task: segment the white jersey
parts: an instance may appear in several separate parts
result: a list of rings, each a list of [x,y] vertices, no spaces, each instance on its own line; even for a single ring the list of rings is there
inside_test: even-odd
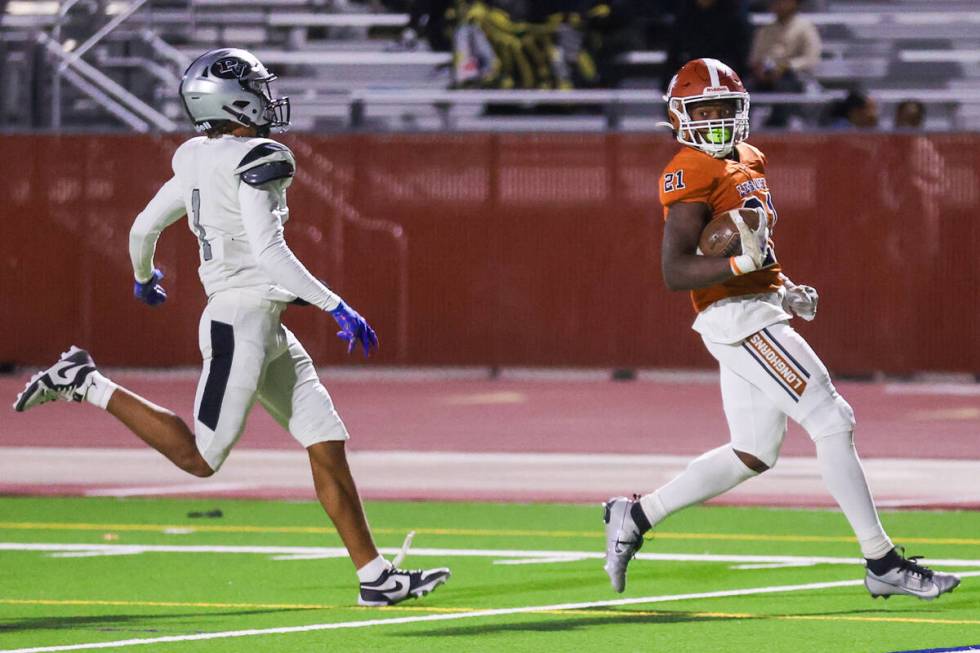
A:
[[[156,243],[162,230],[186,214],[189,227],[199,242],[199,276],[209,298],[225,290],[244,291],[272,301],[288,302],[300,298],[327,311],[338,306],[339,298],[309,273],[290,251],[283,238],[283,226],[289,215],[285,194],[295,170],[295,160],[288,147],[269,139],[226,136],[216,138],[198,137],[186,141],[175,152],[172,163],[174,177],[165,184],[135,220],[130,233],[130,252],[135,278],[143,282],[151,277]]]

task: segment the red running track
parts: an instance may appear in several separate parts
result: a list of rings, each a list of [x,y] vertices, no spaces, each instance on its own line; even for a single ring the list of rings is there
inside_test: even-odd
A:
[[[329,369],[322,377],[352,435],[351,449],[478,452],[698,454],[728,440],[717,384],[712,382],[533,380],[404,380],[353,378],[347,373],[331,381]],[[951,386],[842,382],[837,387],[855,409],[858,421],[857,444],[862,457],[980,459],[980,393],[975,385]],[[0,412],[0,446],[101,447],[144,447],[121,425],[87,405],[57,404],[18,414],[8,409]],[[190,420],[196,380],[194,374],[115,372],[113,379]],[[237,447],[266,449],[293,448],[296,443],[257,406]],[[784,455],[813,456],[813,446],[804,432],[793,423],[782,450]],[[0,377],[0,396],[11,403],[27,379],[27,374]]]

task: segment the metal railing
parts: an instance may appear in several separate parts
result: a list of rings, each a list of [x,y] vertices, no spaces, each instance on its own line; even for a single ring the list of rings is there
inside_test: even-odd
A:
[[[75,48],[61,40],[68,13],[80,0],[59,1],[50,34],[39,32],[37,39],[53,64],[51,88],[51,128],[60,130],[63,120],[63,79],[136,131],[175,131],[179,126],[174,121],[85,60],[97,46],[129,21],[139,23],[127,38],[141,40],[165,66],[152,74],[168,87],[179,77],[169,71],[182,71],[190,62],[188,55],[163,40],[147,23],[131,20],[145,8],[144,16],[154,15],[146,0],[114,1],[110,20]],[[630,105],[660,107],[664,104],[659,92],[647,90],[517,91],[465,91],[405,88],[396,90],[355,89],[323,95],[314,90],[295,100],[307,115],[332,118],[345,114],[348,128],[359,129],[365,127],[372,110],[389,110],[395,107],[434,109],[446,129],[453,129],[455,109],[503,105],[532,106],[600,107],[589,128],[622,129],[625,121],[638,124],[629,114]],[[289,50],[260,48],[255,53],[268,64],[337,67],[383,66],[438,67],[451,63],[450,53],[415,51],[406,52]],[[807,15],[821,25],[844,19],[850,24],[877,24],[883,22],[907,25],[950,24],[955,21],[980,24],[980,11],[961,11],[948,14],[941,12],[846,12]],[[402,25],[408,18],[403,14],[306,14],[271,11],[267,18],[271,25],[334,25],[373,24]],[[980,105],[980,91],[909,90],[874,90],[871,95],[884,104],[911,99],[934,105]],[[924,50],[902,49],[896,52],[899,62],[957,61],[965,64],[980,61],[980,49]],[[801,94],[752,94],[754,105],[792,104],[814,107],[843,98],[843,91],[825,91]],[[664,52],[629,52],[620,57],[623,63],[662,63]],[[114,56],[100,57],[99,63],[131,67],[141,65],[139,58]],[[219,6],[233,0],[196,0],[192,8]],[[549,118],[537,118],[541,128],[548,129]],[[759,14],[753,19],[757,24],[767,21],[770,17]],[[283,0],[282,7],[293,6],[295,0]]]
[[[84,60],[83,56],[136,13],[146,4],[147,0],[134,0],[115,14],[113,18],[98,30],[82,44],[74,48],[67,47],[61,40],[62,31],[68,12],[80,0],[66,0],[59,5],[50,37],[42,31],[38,31],[36,39],[54,63],[51,90],[51,128],[57,130],[62,128],[62,106],[63,102],[62,81],[66,80],[77,89],[133,129],[140,132],[159,130],[169,132],[177,130],[177,125],[165,115],[149,105],[133,93]],[[151,46],[155,43],[144,36]]]

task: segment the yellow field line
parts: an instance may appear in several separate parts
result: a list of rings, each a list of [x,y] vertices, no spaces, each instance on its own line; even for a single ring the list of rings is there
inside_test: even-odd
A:
[[[732,619],[847,622],[927,624],[936,625],[980,625],[980,619],[946,619],[915,617],[861,616],[837,615],[792,615],[710,612],[685,612],[628,610],[607,610],[589,609],[585,610],[553,610],[543,611],[538,614],[584,616],[675,617],[679,616],[706,619]],[[183,607],[226,609],[265,609],[310,610],[359,609],[355,607],[325,604],[230,603],[161,601],[98,600],[14,599],[0,598],[0,604],[15,605],[59,606]],[[415,606],[388,606],[383,610],[434,613],[458,613],[473,612],[478,609],[466,607],[446,608]]]
[[[160,532],[168,530],[186,530],[194,532],[292,534],[335,534],[336,530],[327,526],[269,526],[194,524],[106,524],[71,522],[0,522],[0,530],[55,530],[112,532],[117,531]],[[792,534],[695,533],[654,531],[648,538],[672,540],[702,540],[767,542],[854,543],[854,536],[831,536]],[[602,536],[602,531],[485,529],[447,528],[423,528],[413,528],[418,534],[450,536],[571,538],[596,538]],[[939,538],[899,537],[892,538],[904,544],[980,545],[980,538]],[[380,534],[402,534],[409,529],[373,528],[374,532]]]
[[[980,625],[980,619],[946,619],[911,617],[906,617],[830,615],[779,615],[740,613],[700,612],[641,611],[633,610],[581,610],[577,611],[564,611],[564,614],[588,614],[593,615],[600,614],[608,616],[622,616],[626,614],[633,616],[682,616],[713,619],[745,619],[768,620],[818,621],[839,621],[862,622],[928,624],[965,625]]]

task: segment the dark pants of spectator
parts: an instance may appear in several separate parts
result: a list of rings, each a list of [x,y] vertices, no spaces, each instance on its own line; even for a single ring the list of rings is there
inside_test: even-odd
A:
[[[790,93],[803,93],[804,85],[794,71],[788,70],[780,77],[771,81],[755,81],[751,90],[761,92]],[[771,112],[763,126],[770,128],[785,128],[791,115],[798,115],[801,110],[799,105],[787,104],[774,104]]]

